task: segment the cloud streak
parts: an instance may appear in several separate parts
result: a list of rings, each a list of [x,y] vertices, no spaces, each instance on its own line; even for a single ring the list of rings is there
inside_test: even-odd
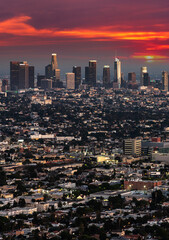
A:
[[[89,28],[87,29],[83,28],[79,28],[65,29],[61,30],[57,28],[53,28],[49,29],[46,28],[38,29],[28,23],[31,18],[30,16],[18,16],[20,17],[16,17],[3,21],[0,22],[0,34],[8,34],[18,36],[30,36],[48,38],[60,37],[67,38],[65,37],[71,38],[94,39],[102,41],[113,40],[120,40],[139,41],[162,40],[168,40],[169,38],[169,31],[165,31],[161,32],[157,31],[117,31],[114,29],[119,27],[117,26],[107,26],[94,29],[95,28]]]

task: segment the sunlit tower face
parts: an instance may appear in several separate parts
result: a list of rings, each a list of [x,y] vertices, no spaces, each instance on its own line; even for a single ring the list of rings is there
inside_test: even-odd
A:
[[[117,58],[115,58],[114,65],[114,82],[116,82],[117,83],[119,88],[121,88],[121,63],[119,59]]]
[[[144,84],[143,82],[144,74],[147,73],[147,67],[141,67],[140,78],[140,83],[142,87]]]
[[[53,53],[52,56],[51,63],[52,67],[52,71],[55,71],[53,70],[58,69],[57,55],[58,54]]]

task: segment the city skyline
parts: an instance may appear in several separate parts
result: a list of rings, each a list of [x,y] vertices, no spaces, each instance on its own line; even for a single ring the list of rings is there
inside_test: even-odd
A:
[[[168,13],[169,5],[168,1],[164,0],[162,5],[159,1],[143,1],[139,3],[131,0],[123,0],[119,3],[113,0],[99,1],[94,0],[90,1],[80,2],[76,0],[68,1],[69,0],[58,1],[50,0],[50,3],[45,0],[42,0],[40,5],[38,0],[32,1],[27,4],[20,0],[15,1],[14,3],[8,0],[0,3],[1,10],[0,25],[0,33],[1,37],[0,46],[1,55],[0,59],[1,69],[1,74],[8,74],[8,63],[14,59],[20,61],[24,59],[36,66],[37,72],[42,73],[43,66],[47,64],[47,55],[52,52],[57,52],[60,57],[59,66],[62,66],[60,71],[69,72],[73,65],[84,66],[88,59],[97,59],[99,64],[103,66],[106,64],[111,66],[112,59],[116,56],[121,60],[124,66],[123,72],[125,73],[134,71],[139,72],[140,66],[147,64],[151,72],[157,73],[167,69],[169,61],[169,48]],[[8,7],[10,2],[10,8]]]

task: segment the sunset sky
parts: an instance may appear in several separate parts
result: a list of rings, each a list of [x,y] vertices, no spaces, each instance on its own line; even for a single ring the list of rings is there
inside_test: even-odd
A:
[[[44,66],[50,62],[50,56],[52,52],[58,53],[59,66],[63,74],[68,71],[71,71],[73,65],[81,65],[83,69],[88,63],[89,58],[98,60],[98,67],[101,71],[103,65],[108,64],[113,66],[113,59],[115,55],[121,59],[122,63],[122,70],[125,74],[131,71],[139,72],[140,67],[144,65],[148,66],[149,73],[160,74],[162,70],[169,70],[169,0],[144,0],[140,1],[134,0],[50,0],[31,0],[27,1],[15,0],[0,0],[0,68],[1,74],[9,74],[9,60],[26,60],[36,68],[36,72],[44,73]]]

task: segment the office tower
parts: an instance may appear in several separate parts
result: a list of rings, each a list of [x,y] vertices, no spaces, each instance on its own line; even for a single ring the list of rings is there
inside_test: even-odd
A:
[[[123,143],[123,148],[125,156],[126,155],[134,155],[132,156],[137,155],[137,156],[141,155],[141,139],[134,138],[136,139],[125,139]]]
[[[11,90],[25,89],[27,88],[34,87],[34,67],[29,65],[26,61],[22,62],[12,62],[14,61],[10,62],[10,82]]]
[[[117,83],[119,89],[120,87],[121,89],[121,63],[119,59],[117,58],[115,58],[114,65],[114,82]]]
[[[34,88],[35,83],[34,82],[34,66],[29,66],[29,88]]]
[[[168,91],[169,90],[168,77],[168,72],[167,71],[163,71],[162,74],[162,89],[166,91]]]
[[[55,52],[54,54],[53,52],[51,61],[52,71],[55,71],[55,69],[58,69],[57,54]]]
[[[10,64],[10,84],[11,90],[17,90],[19,85],[19,66],[20,62],[16,61],[11,61]]]
[[[50,79],[50,77],[53,81],[53,88],[62,87],[63,87],[63,83],[60,80],[60,69],[58,67],[57,54],[55,53],[53,53],[51,59],[51,64],[50,64],[45,67],[45,75],[47,79]]]
[[[18,89],[25,89],[29,88],[29,66],[27,62],[25,60],[23,63],[22,61],[19,65],[19,82]]]
[[[43,90],[48,90],[52,89],[52,79],[42,79],[41,82],[41,88],[45,89]]]
[[[148,73],[144,73],[143,76],[143,85],[145,86],[149,86],[150,84],[150,77]]]
[[[147,67],[141,67],[140,78],[140,83],[142,87],[144,84],[143,80],[144,74],[145,73],[147,73]]]
[[[39,75],[38,73],[37,78],[37,87],[41,87],[41,80],[46,78],[45,75]]]
[[[130,72],[132,73],[128,73],[128,82],[131,83],[136,83],[136,73],[134,72]]]
[[[70,89],[74,90],[75,88],[75,74],[73,73],[66,73],[66,85],[67,89],[69,89],[72,90]]]
[[[103,69],[103,86],[106,88],[110,87],[110,66],[106,65],[105,65]]]
[[[60,69],[55,69],[54,72],[55,70],[54,76],[55,74],[55,79],[56,81],[60,81]]]
[[[2,79],[2,92],[6,92],[8,89],[9,84],[7,79]]]
[[[97,61],[95,60],[90,60],[89,62],[89,66],[87,67],[85,67],[85,80],[87,84],[91,87],[97,86],[96,85],[96,77],[97,79],[96,74],[96,67]]]
[[[45,69],[45,75],[47,79],[52,78],[52,68],[51,64],[50,64],[46,66]]]
[[[75,89],[79,89],[79,87],[81,83],[81,67],[79,66],[74,66],[73,68],[73,72],[75,75]]]

